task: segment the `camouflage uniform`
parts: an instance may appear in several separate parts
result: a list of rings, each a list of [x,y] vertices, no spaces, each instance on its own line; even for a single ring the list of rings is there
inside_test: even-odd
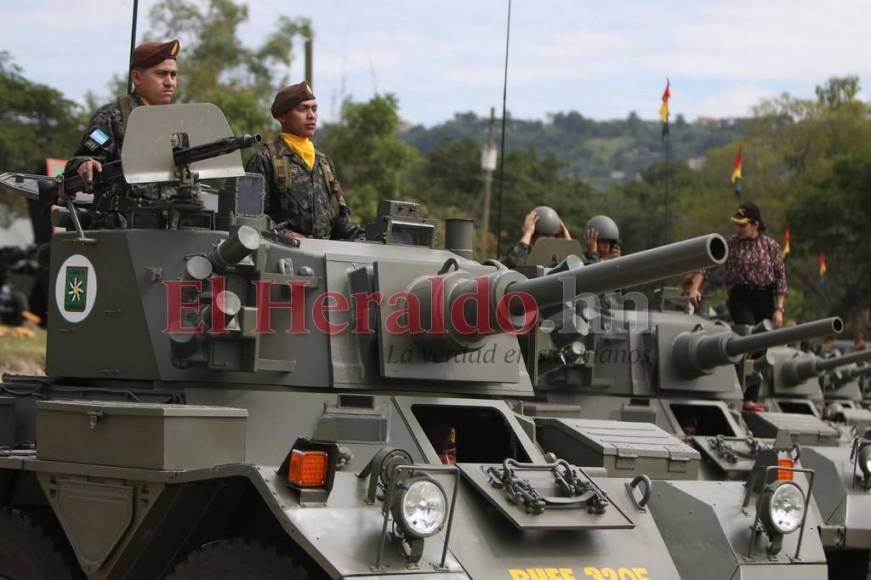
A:
[[[318,151],[311,171],[300,156],[293,152],[280,136],[250,159],[246,165],[246,172],[263,174],[266,193],[266,212],[278,226],[279,230],[289,230],[307,236],[320,239],[363,239],[364,231],[351,221],[351,211],[343,197],[341,187],[335,176],[335,168],[327,156]]]
[[[529,254],[531,246],[523,242],[518,242],[509,249],[502,259],[502,263],[507,267],[511,269],[515,269],[525,264]]]
[[[83,163],[89,159],[97,160],[102,164],[120,160],[127,118],[133,109],[144,104],[139,96],[135,93],[121,96],[114,101],[98,109],[91,118],[73,158],[67,162],[65,172],[73,172]],[[161,188],[159,184],[127,185],[123,180],[115,183],[107,189],[95,192],[93,211],[93,219],[89,228],[126,228],[126,220],[122,214],[118,212],[118,201],[120,197],[141,198],[148,200],[156,200],[161,198]],[[99,144],[92,136],[96,130],[109,138],[103,144]]]

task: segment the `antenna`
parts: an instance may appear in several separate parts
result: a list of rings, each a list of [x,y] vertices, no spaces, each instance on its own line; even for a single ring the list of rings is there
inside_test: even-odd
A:
[[[131,34],[130,51],[128,63],[128,81],[127,86],[128,90],[128,94],[132,93],[132,69],[133,53],[135,46],[137,22],[139,0],[133,0],[133,4],[132,27]]]
[[[497,250],[497,258],[501,258],[501,243],[503,204],[504,174],[505,143],[506,127],[507,78],[508,70],[509,47],[511,14],[511,0],[508,0],[508,9],[506,34],[505,64],[504,68],[503,93],[500,154],[499,165],[499,190],[498,194],[499,202],[499,206],[497,222],[496,242]]]

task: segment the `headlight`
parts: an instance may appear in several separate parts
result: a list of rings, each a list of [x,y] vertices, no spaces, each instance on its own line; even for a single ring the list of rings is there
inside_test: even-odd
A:
[[[780,480],[768,486],[764,493],[761,516],[766,526],[775,531],[785,534],[793,532],[800,527],[806,510],[804,494],[801,489],[793,482]]]
[[[442,488],[435,480],[428,478],[415,478],[408,482],[394,504],[394,517],[399,519],[405,532],[414,537],[423,538],[431,536],[440,531],[445,522],[447,513],[447,498]]]

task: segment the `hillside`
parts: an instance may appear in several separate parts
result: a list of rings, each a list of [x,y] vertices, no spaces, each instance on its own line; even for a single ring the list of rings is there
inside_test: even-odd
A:
[[[633,112],[624,120],[595,121],[575,111],[550,114],[547,121],[521,120],[508,117],[506,146],[509,150],[535,147],[541,155],[551,154],[566,164],[564,170],[571,177],[581,178],[599,188],[635,177],[647,166],[664,160],[665,153],[661,135],[661,124],[657,121],[644,121]],[[708,150],[725,145],[742,135],[747,119],[717,119],[703,118],[691,123],[686,122],[681,115],[671,125],[671,159],[686,162],[695,159],[700,160]],[[443,141],[470,138],[483,142],[487,135],[490,119],[471,113],[457,113],[454,119],[429,128],[419,125],[407,127],[400,133],[403,139],[424,154],[431,152]],[[498,118],[496,123],[497,145],[500,123]]]

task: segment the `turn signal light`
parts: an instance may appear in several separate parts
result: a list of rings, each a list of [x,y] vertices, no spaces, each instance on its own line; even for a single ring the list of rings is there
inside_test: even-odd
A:
[[[288,474],[288,478],[291,483],[301,487],[320,487],[326,484],[329,460],[327,452],[321,451],[315,451],[293,450],[290,457]]]
[[[790,458],[778,458],[777,463],[778,467],[793,468],[794,466],[794,460]],[[793,472],[788,470],[778,470],[777,475],[778,480],[793,480]]]

